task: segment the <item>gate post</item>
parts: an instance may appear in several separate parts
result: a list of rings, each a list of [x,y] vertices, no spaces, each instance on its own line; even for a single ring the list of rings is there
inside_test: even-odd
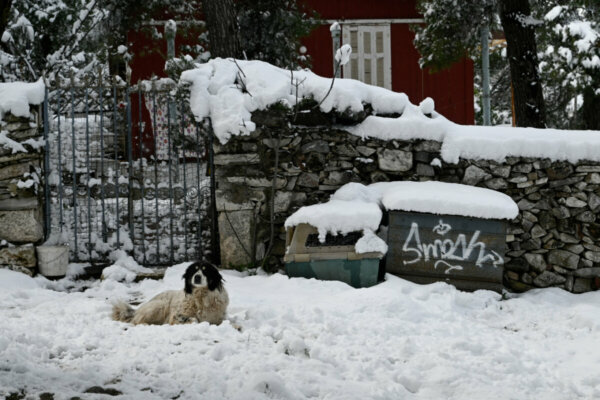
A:
[[[44,79],[45,85],[44,102],[43,100],[42,114],[44,149],[43,159],[44,189],[44,204],[43,208],[44,212],[44,239],[47,240],[51,233],[51,218],[50,195],[49,175],[50,171],[49,159],[50,155],[49,132],[48,100],[49,93],[45,77]]]

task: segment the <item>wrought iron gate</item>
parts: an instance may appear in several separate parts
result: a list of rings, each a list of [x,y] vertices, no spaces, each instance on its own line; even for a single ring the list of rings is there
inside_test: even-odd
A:
[[[45,156],[45,220],[47,243],[69,243],[71,260],[77,262],[104,263],[109,260],[109,254],[116,250],[125,250],[143,265],[167,265],[199,258],[211,258],[214,230],[213,210],[214,176],[210,177],[207,161],[212,160],[212,141],[202,124],[194,122],[187,101],[187,89],[169,80],[152,80],[129,86],[112,79],[107,81],[99,77],[95,81],[77,82],[73,79],[47,88],[44,106],[44,134],[47,141]]]

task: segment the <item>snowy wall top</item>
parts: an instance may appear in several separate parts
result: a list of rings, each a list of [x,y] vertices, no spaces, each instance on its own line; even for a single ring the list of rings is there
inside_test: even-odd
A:
[[[399,182],[382,182],[369,185],[369,189],[378,193],[382,204],[387,210],[398,210],[420,212],[436,214],[444,214],[491,219],[514,219],[518,214],[519,210],[517,204],[506,194],[483,188],[459,184],[432,181],[420,182],[401,181]]]
[[[325,99],[320,105],[321,112],[329,112],[333,110],[359,112],[363,110],[363,103],[371,104],[376,114],[405,113],[410,110],[411,119],[418,119],[422,125],[433,124],[433,120],[425,116],[418,107],[412,104],[404,93],[398,93],[350,79],[336,79],[330,94],[325,98],[331,85],[331,79],[318,76],[308,70],[293,71],[282,69],[261,61],[248,61],[216,58],[182,73],[181,79],[191,83],[190,104],[193,113],[197,119],[211,117],[215,134],[222,143],[226,143],[232,135],[247,135],[255,129],[255,125],[251,121],[251,113],[277,103],[291,107],[303,98],[310,98],[320,102]],[[431,107],[431,103],[427,103],[425,107]]]
[[[10,113],[18,117],[29,117],[29,105],[38,105],[43,102],[45,93],[45,86],[42,79],[32,83],[20,82],[0,83],[0,119],[1,121],[6,113]]]
[[[291,107],[305,97],[320,102],[320,111],[361,112],[364,104],[371,104],[375,115],[369,116],[358,125],[342,127],[352,134],[365,138],[377,138],[385,140],[427,139],[442,142],[441,156],[447,163],[457,163],[459,158],[503,161],[507,156],[543,158],[576,162],[583,160],[600,161],[600,131],[571,131],[547,129],[470,126],[457,125],[435,112],[433,100],[427,98],[418,106],[411,103],[406,95],[350,79],[336,79],[330,94],[325,98],[331,85],[331,79],[318,76],[308,70],[293,71],[282,69],[261,61],[248,61],[216,58],[182,73],[181,80],[191,82],[190,105],[196,119],[211,118],[215,134],[221,143],[226,143],[233,135],[246,135],[255,130],[255,125],[251,120],[251,113],[277,103]],[[396,118],[385,117],[380,114],[401,114]]]

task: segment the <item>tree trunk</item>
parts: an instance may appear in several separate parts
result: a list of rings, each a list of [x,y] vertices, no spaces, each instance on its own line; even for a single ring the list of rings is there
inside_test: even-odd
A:
[[[545,106],[543,97],[542,88],[537,69],[538,63],[536,44],[533,25],[526,20],[532,17],[528,0],[500,0],[500,16],[507,43],[507,52],[514,92],[516,127],[530,127],[545,128]]]
[[[582,115],[583,123],[583,128],[590,130],[600,130],[600,95],[596,94],[595,86],[590,86],[585,89],[583,95],[583,103],[581,111]]]
[[[209,48],[212,57],[227,57],[240,58],[241,54],[237,18],[233,0],[204,0],[202,4],[205,16],[209,39]]]
[[[0,0],[0,37],[1,37],[5,30],[10,16],[10,11],[12,0]]]

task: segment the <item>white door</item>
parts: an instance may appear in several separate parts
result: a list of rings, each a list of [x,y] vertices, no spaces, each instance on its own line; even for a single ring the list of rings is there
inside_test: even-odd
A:
[[[349,62],[344,66],[342,71],[344,78],[350,78],[359,80],[365,83],[391,89],[392,84],[391,65],[391,55],[390,24],[384,24],[362,25],[354,24],[342,24],[342,40],[343,44],[350,44],[352,48],[352,53]]]

